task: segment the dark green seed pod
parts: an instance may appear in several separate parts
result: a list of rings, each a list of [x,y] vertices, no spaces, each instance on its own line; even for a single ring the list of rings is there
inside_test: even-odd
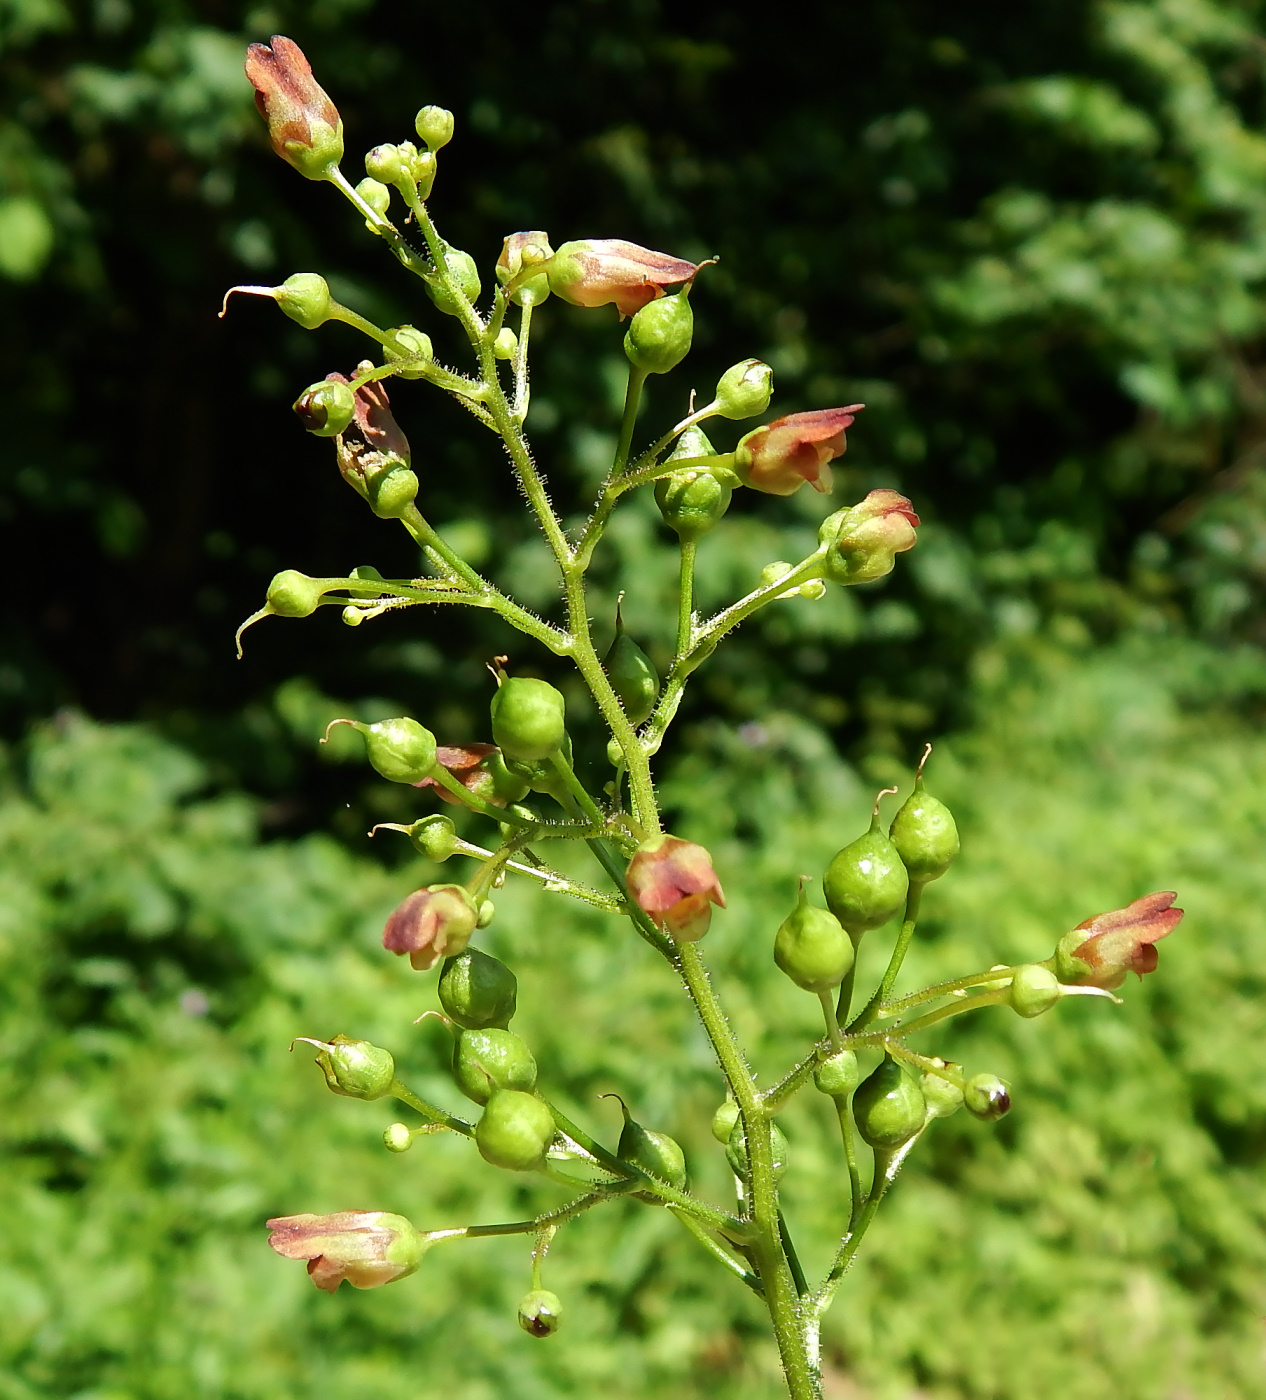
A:
[[[859,1134],[871,1147],[881,1151],[896,1149],[905,1143],[923,1127],[926,1116],[926,1104],[920,1087],[891,1056],[886,1056],[880,1065],[858,1088],[853,1098],[853,1111]]]
[[[996,1076],[986,1073],[976,1075],[964,1086],[964,1103],[969,1112],[983,1121],[994,1121],[1005,1115],[1011,1107],[1011,1099],[1008,1085]]]
[[[859,1081],[859,1071],[855,1051],[844,1049],[836,1052],[818,1066],[813,1075],[814,1086],[821,1092],[835,1099],[847,1097],[856,1088]]]
[[[625,1122],[617,1147],[617,1156],[648,1172],[678,1190],[684,1189],[687,1179],[687,1169],[683,1150],[677,1142],[666,1134],[646,1129],[630,1118],[625,1109]]]
[[[476,949],[467,948],[463,953],[445,960],[438,984],[439,997],[446,1014],[460,1026],[470,1029],[506,1028],[517,1007],[517,979],[512,971],[499,960]]]
[[[877,801],[869,830],[840,851],[832,860],[823,881],[828,907],[855,940],[867,931],[883,926],[902,910],[908,893],[909,879],[906,868],[895,846],[879,825]]]
[[[652,662],[640,647],[625,631],[620,611],[617,604],[616,636],[603,661],[608,677],[630,723],[635,726],[643,723],[652,714],[660,692],[660,678]]]
[[[367,756],[373,768],[383,777],[395,782],[415,784],[431,774],[436,760],[436,742],[433,734],[410,717],[398,717],[367,725],[356,723],[352,725],[365,736]]]
[[[741,1116],[736,1121],[729,1137],[726,1150],[727,1161],[736,1176],[746,1178],[748,1170],[747,1144]],[[771,1123],[771,1144],[773,1160],[773,1178],[776,1183],[785,1173],[789,1158],[789,1142],[777,1123]]]
[[[684,541],[694,541],[714,528],[728,509],[732,496],[732,488],[724,483],[706,466],[684,467],[656,482],[655,499],[666,525]],[[717,451],[700,428],[692,427],[682,434],[668,462],[715,456]]]
[[[734,1127],[740,1116],[739,1105],[732,1099],[727,1098],[718,1107],[711,1121],[711,1131],[714,1138],[721,1144],[727,1144]]]
[[[328,1044],[300,1036],[300,1040],[318,1048],[316,1062],[322,1070],[329,1088],[336,1094],[367,1100],[375,1100],[389,1094],[395,1077],[394,1061],[390,1052],[369,1042],[338,1034]]]
[[[961,1081],[961,1069],[957,1066],[944,1064],[942,1069],[953,1074],[954,1078],[948,1078],[932,1069],[924,1070],[919,1082],[930,1118],[948,1117],[964,1105],[964,1093]]]
[[[275,575],[269,585],[266,595],[266,607],[268,612],[277,616],[297,618],[310,616],[318,607],[326,586],[323,581],[311,578],[295,570],[285,570]]]
[[[834,914],[809,904],[802,883],[797,906],[777,930],[774,946],[774,958],[777,965],[790,979],[805,990],[817,993],[829,991],[840,984],[853,966],[855,951],[849,935]]]
[[[514,1033],[504,1029],[489,1028],[480,1030],[462,1029],[454,1046],[452,1064],[455,1081],[462,1092],[475,1103],[486,1104],[497,1090],[529,1091],[535,1087],[538,1067],[526,1043]]]
[[[919,766],[914,789],[895,817],[890,829],[890,838],[905,865],[912,884],[925,884],[943,875],[959,852],[960,842],[954,818],[944,803],[924,792],[922,775],[923,767],[932,749],[929,745]]]
[[[519,1306],[518,1319],[520,1327],[531,1336],[542,1339],[552,1336],[560,1327],[562,1306],[558,1297],[551,1291],[535,1288],[525,1296]]]
[[[532,763],[547,760],[560,749],[565,737],[565,702],[561,693],[546,681],[525,677],[505,677],[490,702],[493,738],[507,760]]]
[[[456,852],[457,840],[455,824],[450,818],[437,814],[432,814],[417,820],[407,829],[410,840],[416,850],[433,861],[444,862]]]
[[[648,374],[664,374],[675,368],[690,350],[693,333],[693,314],[687,291],[650,301],[633,315],[624,340],[626,353],[632,365]]]
[[[1063,996],[1063,989],[1054,972],[1038,963],[1015,968],[1009,991],[1009,1004],[1022,1017],[1033,1018],[1050,1009]]]
[[[513,1089],[498,1089],[492,1093],[475,1129],[475,1140],[481,1156],[491,1164],[507,1170],[530,1171],[542,1166],[555,1133],[553,1117],[548,1107],[531,1094]]]

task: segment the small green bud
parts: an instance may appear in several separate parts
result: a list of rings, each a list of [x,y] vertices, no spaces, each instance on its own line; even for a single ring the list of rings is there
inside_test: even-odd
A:
[[[446,246],[445,261],[448,272],[462,295],[472,304],[477,301],[481,290],[481,284],[475,261],[468,253]],[[431,274],[424,283],[426,291],[436,308],[444,314],[459,315],[459,304],[455,296],[443,285],[437,274]]]
[[[327,1043],[300,1037],[299,1041],[317,1046],[318,1052],[316,1062],[323,1071],[328,1087],[336,1094],[367,1100],[375,1100],[389,1094],[395,1077],[394,1061],[390,1052],[364,1040],[358,1040],[339,1034]]]
[[[777,560],[765,565],[761,570],[758,581],[758,586],[764,588],[769,586],[792,571],[793,565],[787,561]]]
[[[433,360],[433,348],[431,338],[411,325],[405,325],[390,330],[384,346],[384,357],[388,363],[402,365],[397,371],[398,376],[405,379],[416,379],[424,377],[427,367]]]
[[[748,1159],[746,1137],[741,1116],[736,1119],[727,1144],[726,1153],[727,1161],[736,1176],[746,1178],[748,1171]],[[770,1123],[772,1159],[772,1175],[775,1183],[785,1174],[789,1160],[789,1144],[785,1135],[775,1121]]]
[[[408,149],[407,172],[414,181],[418,197],[424,200],[430,195],[437,172],[438,163],[435,155],[429,151],[417,152],[411,143],[407,143]]]
[[[555,1133],[553,1116],[546,1104],[529,1093],[513,1089],[497,1089],[491,1095],[475,1130],[476,1144],[481,1155],[491,1164],[507,1170],[524,1171],[534,1170],[542,1166]]]
[[[904,907],[909,885],[908,874],[897,849],[879,825],[877,800],[869,830],[836,854],[829,866],[823,881],[828,907],[855,940],[869,930],[880,927],[894,917]]]
[[[737,1102],[730,1098],[726,1098],[718,1107],[711,1121],[711,1131],[714,1138],[722,1144],[727,1144],[729,1140],[735,1124],[739,1120],[740,1112]]]
[[[530,1335],[539,1339],[544,1339],[554,1334],[560,1326],[562,1307],[560,1299],[553,1292],[542,1289],[534,1289],[525,1295],[518,1308],[518,1321],[521,1328]]]
[[[270,613],[277,616],[297,618],[310,616],[317,609],[326,586],[323,581],[314,579],[296,570],[285,570],[275,575],[269,584],[266,595],[266,607]]]
[[[476,949],[467,948],[462,954],[446,960],[439,979],[438,991],[441,1003],[447,1015],[460,1026],[468,1029],[507,1028],[517,1008],[517,978],[508,967],[497,959]]]
[[[433,734],[410,717],[398,717],[368,725],[361,722],[343,719],[332,721],[327,730],[335,724],[348,724],[364,736],[368,760],[377,772],[389,781],[416,784],[432,772],[436,759],[436,742]]]
[[[334,437],[343,432],[353,420],[355,413],[355,393],[348,384],[337,380],[327,379],[308,386],[295,401],[292,407],[306,431],[320,437]]]
[[[948,1117],[963,1106],[964,1098],[960,1067],[948,1064],[941,1064],[942,1069],[954,1077],[948,1077],[934,1069],[924,1070],[919,1082],[924,1096],[928,1118]]]
[[[728,369],[718,381],[715,397],[720,416],[730,420],[742,420],[763,413],[768,407],[773,392],[773,370],[766,364],[755,358],[740,362]]]
[[[853,967],[855,952],[850,936],[833,914],[808,903],[802,882],[796,908],[781,924],[775,936],[774,959],[780,970],[799,986],[808,991],[818,993],[829,991],[841,983]]]
[[[529,763],[546,760],[559,751],[566,736],[564,698],[558,690],[543,680],[524,677],[505,677],[490,702],[493,740],[507,759]]]
[[[377,473],[368,480],[367,487],[368,500],[375,515],[382,519],[398,519],[406,514],[415,501],[419,488],[418,478],[411,468],[401,463]]]
[[[818,1066],[813,1075],[814,1086],[821,1092],[835,1099],[845,1098],[856,1088],[859,1081],[859,1071],[855,1051],[844,1049],[836,1052]]]
[[[375,181],[388,186],[398,185],[405,171],[405,163],[397,146],[389,143],[384,143],[373,148],[365,157],[365,168],[368,176]]]
[[[365,619],[364,610],[354,605],[348,605],[341,611],[341,619],[346,626],[359,627]]]
[[[954,818],[945,804],[925,792],[923,785],[923,769],[932,748],[928,745],[919,766],[914,789],[894,818],[889,835],[907,869],[911,884],[925,884],[943,875],[959,852],[960,842]]]
[[[394,1153],[401,1154],[410,1150],[413,1144],[413,1135],[407,1125],[399,1122],[391,1123],[383,1132],[383,1142],[386,1149]]]
[[[536,1085],[537,1065],[525,1041],[509,1030],[491,1027],[486,1029],[462,1029],[455,1044],[452,1063],[454,1078],[461,1092],[476,1103],[486,1104],[495,1090],[531,1091]]]
[[[517,349],[518,342],[515,332],[508,328],[503,328],[494,339],[493,352],[496,358],[507,361],[513,359]]]
[[[641,1168],[678,1190],[683,1190],[688,1179],[684,1152],[676,1141],[666,1134],[646,1129],[632,1118],[621,1099],[624,1124],[617,1146],[617,1155],[623,1160]]]
[[[1011,1099],[1008,1085],[996,1076],[986,1073],[974,1075],[964,1086],[964,1103],[969,1112],[983,1121],[994,1121],[1005,1115],[1011,1107]]]
[[[687,291],[650,301],[633,315],[624,340],[625,353],[635,367],[648,374],[664,374],[674,369],[689,352],[693,334],[693,314]]]
[[[438,863],[444,862],[456,852],[457,840],[455,825],[450,818],[436,813],[419,819],[407,829],[410,841],[418,852]]]
[[[655,498],[666,525],[684,541],[694,541],[714,528],[724,515],[731,501],[732,491],[707,465],[684,468],[656,481]],[[692,427],[682,434],[668,462],[716,456],[715,448],[700,428]]]
[[[554,254],[545,231],[520,231],[506,238],[495,268],[497,278],[501,285],[514,287],[510,294],[510,300],[520,306],[533,305],[546,299],[550,294],[548,275],[544,270],[534,275],[531,269],[545,266]]]
[[[923,1127],[926,1117],[926,1104],[920,1087],[891,1056],[886,1056],[874,1072],[858,1087],[853,1100],[853,1111],[859,1134],[871,1147],[881,1151],[899,1148]]]
[[[454,115],[451,111],[435,105],[428,105],[419,110],[415,118],[415,129],[419,138],[424,142],[430,151],[434,152],[449,143],[453,137],[455,125]]]
[[[1030,964],[1016,968],[1012,978],[1009,993],[1009,1004],[1022,1017],[1033,1018],[1050,1009],[1063,996],[1063,989],[1054,972],[1039,964]]]
[[[495,916],[495,904],[490,900],[485,898],[479,903],[477,921],[477,928],[482,929],[489,926]]]
[[[636,642],[625,631],[621,615],[617,604],[616,635],[604,659],[604,665],[613,688],[630,723],[635,726],[642,724],[652,714],[660,692],[660,679],[654,665]]]
[[[382,217],[386,218],[390,205],[390,187],[374,178],[366,177],[355,186],[356,192],[367,205]]]

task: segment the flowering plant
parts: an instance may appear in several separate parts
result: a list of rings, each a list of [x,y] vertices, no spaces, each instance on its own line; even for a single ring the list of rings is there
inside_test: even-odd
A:
[[[439,967],[437,995],[453,1040],[453,1082],[478,1111],[471,1119],[422,1097],[398,1078],[390,1051],[342,1035],[312,1042],[329,1088],[348,1097],[401,1100],[421,1121],[388,1128],[385,1147],[403,1153],[421,1136],[448,1131],[468,1138],[487,1164],[568,1188],[570,1199],[521,1221],[421,1228],[383,1211],[273,1219],[272,1248],[307,1265],[318,1288],[372,1287],[406,1277],[435,1241],[521,1234],[533,1241],[531,1282],[518,1321],[533,1338],[556,1332],[563,1304],[541,1284],[546,1250],[557,1231],[589,1210],[627,1199],[670,1213],[719,1266],[766,1305],[791,1397],[819,1396],[819,1323],[906,1157],[935,1120],[961,1110],[990,1122],[1011,1108],[1011,1088],[987,1070],[970,1071],[908,1043],[943,1020],[997,1004],[1034,1018],[1071,994],[1111,999],[1127,973],[1155,970],[1156,944],[1182,918],[1171,894],[1153,894],[1078,926],[1046,961],[988,968],[900,996],[895,991],[927,886],[947,873],[960,847],[953,815],[923,785],[926,748],[910,796],[886,825],[876,800],[868,830],[841,848],[821,876],[825,908],[802,887],[769,943],[770,962],[821,1004],[823,1032],[777,1080],[759,1089],[699,947],[725,903],[723,875],[701,844],[665,831],[652,768],[692,676],[734,627],[776,602],[825,599],[829,582],[848,587],[881,579],[916,542],[919,518],[907,497],[885,487],[824,519],[817,548],[799,562],[768,565],[753,590],[710,617],[694,607],[698,543],[722,522],[736,488],[787,496],[807,484],[824,493],[861,404],[793,413],[748,431],[730,451],[717,451],[700,425],[762,416],[773,393],[770,367],[746,357],[721,376],[714,397],[635,450],[637,419],[648,378],[671,372],[691,349],[695,284],[706,287],[706,266],[617,239],[574,239],[555,247],[540,229],[506,236],[488,298],[475,260],[442,239],[427,203],[455,121],[436,106],[418,111],[414,141],[374,146],[355,187],[341,174],[342,122],[293,41],[251,46],[246,64],[275,151],[307,177],[332,183],[467,340],[473,363],[463,371],[438,363],[429,335],[410,324],[382,329],[333,299],[319,274],[297,273],[279,286],[233,289],[269,297],[308,330],[337,319],[362,331],[374,349],[350,377],[336,371],[299,393],[294,410],[309,433],[334,439],[337,470],[380,519],[397,521],[422,550],[419,576],[387,579],[369,567],[338,578],[280,572],[248,625],[267,617],[301,618],[332,605],[352,627],[419,605],[465,605],[493,612],[559,662],[574,666],[607,730],[609,775],[596,786],[575,762],[564,694],[547,681],[496,657],[487,735],[437,737],[413,716],[353,722],[376,772],[486,820],[486,844],[464,839],[450,817],[433,810],[400,829],[432,860],[473,859],[472,874],[407,894],[387,922],[382,943],[421,973]],[[657,952],[692,1002],[720,1069],[713,1132],[734,1176],[735,1201],[718,1205],[693,1192],[681,1146],[628,1111],[616,1145],[604,1143],[551,1102],[548,1071],[511,1027],[519,994],[513,970],[478,947],[478,932],[496,916],[493,894],[512,877],[604,910]],[[554,563],[563,601],[560,617],[540,617],[476,569],[430,521],[407,439],[392,415],[386,380],[422,379],[456,399],[501,446]],[[566,529],[527,440],[533,314],[551,295],[581,308],[615,307],[629,364],[624,411],[612,460],[582,527]],[[604,657],[594,641],[586,574],[621,498],[648,486],[680,551],[673,659],[663,678],[621,622]],[[793,1164],[777,1118],[792,1097],[810,1087],[828,1103],[841,1133],[841,1232],[824,1278],[807,1279],[780,1204],[780,1178]],[[859,1008],[854,1002],[861,940],[896,925],[886,971]],[[542,854],[554,842],[581,843],[592,855],[594,885],[574,879]]]

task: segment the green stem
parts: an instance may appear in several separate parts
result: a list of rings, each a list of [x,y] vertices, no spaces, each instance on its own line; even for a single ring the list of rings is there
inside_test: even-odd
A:
[[[834,997],[830,991],[819,991],[819,995],[828,1037],[833,1051],[843,1050],[843,1043],[837,1017]]]
[[[778,1215],[779,1238],[790,1268],[798,1296],[803,1297],[810,1291],[783,1213],[779,1208]]]
[[[985,992],[948,1005],[909,1022],[874,1032],[847,1033],[844,1038],[847,1047],[884,1045],[889,1040],[902,1039],[951,1017],[988,1006],[1000,1004],[1009,998],[1010,988],[1006,987],[993,991]]]
[[[875,1018],[895,983],[911,943],[916,926],[923,883],[910,883],[908,891],[903,923],[888,964],[880,985],[865,1007],[849,1025],[849,1029],[864,1026]]]
[[[993,968],[968,976],[950,980],[908,995],[881,1007],[878,1014],[886,1017],[898,1014],[915,1006],[966,990],[971,987],[989,983],[1002,979],[1010,979],[1015,969],[1011,966]]]
[[[506,860],[505,868],[519,874],[530,877],[545,885],[549,892],[564,893],[611,913],[622,913],[622,906],[612,897],[572,880],[549,867],[532,865],[514,860]],[[458,838],[454,853],[487,860],[493,855],[493,851]]]
[[[682,539],[680,543],[679,585],[677,634],[675,654],[678,658],[684,657],[689,651],[693,628],[693,606],[694,576],[697,541]]]
[[[337,168],[333,168],[326,177],[349,200],[362,216],[388,244],[398,261],[409,270],[420,276],[426,276],[430,271],[424,259],[413,251],[392,223],[366,203]]]
[[[433,782],[450,793],[468,808],[501,823],[506,823],[525,829],[540,830],[540,824],[521,817],[514,813],[485,801],[465,787],[438,762],[430,775]]]
[[[726,1248],[698,1221],[690,1214],[674,1206],[668,1206],[669,1210],[679,1221],[699,1242],[710,1255],[738,1277],[743,1283],[759,1296],[764,1296],[758,1277],[735,1255]]]
[[[849,1179],[850,1191],[849,1224],[850,1232],[855,1228],[862,1205],[862,1198],[860,1174],[853,1131],[849,1095],[834,1100],[839,1123]]]
[[[630,364],[623,415],[617,447],[608,480],[614,480],[622,474],[627,463],[637,416],[648,372]]]
[[[475,1238],[534,1233],[560,1225],[598,1204],[611,1198],[606,1193],[596,1192],[583,1194],[560,1208],[528,1220],[485,1225],[470,1226],[451,1232],[453,1236]]]
[[[514,395],[512,410],[516,422],[522,424],[526,417],[530,404],[530,392],[528,370],[528,350],[532,313],[532,302],[527,302],[522,308],[515,356],[513,361]]]
[[[399,1079],[394,1079],[388,1092],[392,1096],[403,1101],[433,1123],[439,1124],[463,1135],[470,1137],[474,1135],[474,1125],[456,1117],[422,1099],[405,1086]]]

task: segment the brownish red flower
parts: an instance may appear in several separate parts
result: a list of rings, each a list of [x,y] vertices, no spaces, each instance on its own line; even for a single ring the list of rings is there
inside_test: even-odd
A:
[[[244,68],[255,90],[255,104],[268,125],[270,141],[275,152],[309,179],[327,179],[343,157],[342,121],[332,101],[312,76],[310,65],[299,46],[285,36],[273,35],[270,46],[256,43],[248,47]]]
[[[659,926],[666,929],[678,941],[695,941],[705,934],[710,924],[712,903],[724,908],[726,902],[708,851],[701,846],[669,835],[659,835],[642,843],[632,857],[626,873],[626,883],[633,901]]]
[[[413,892],[393,911],[384,928],[382,941],[385,948],[398,955],[409,955],[411,966],[416,970],[429,970],[443,958],[463,951],[478,922],[478,907],[465,888],[454,884],[437,884]]]
[[[1122,985],[1128,971],[1141,976],[1156,969],[1159,958],[1155,943],[1169,934],[1183,918],[1184,910],[1172,907],[1176,894],[1172,892],[1156,892],[1140,898],[1122,909],[1100,914],[1081,923],[1060,941],[1054,959],[1056,973],[1061,983],[1072,986],[1082,985],[1112,990]]]
[[[544,266],[551,291],[565,301],[583,307],[595,307],[614,302],[622,320],[651,301],[664,296],[666,287],[691,281],[699,269],[699,265],[619,239],[573,241],[562,245]]]
[[[893,569],[895,554],[911,549],[916,542],[916,529],[921,522],[909,499],[892,489],[878,489],[869,493],[861,503],[829,516],[819,532],[819,541],[828,549],[823,568],[826,577],[843,584],[863,583],[882,577]]]
[[[833,482],[829,463],[843,454],[846,448],[845,432],[864,405],[856,404],[846,407],[797,413],[782,417],[749,433],[740,440],[735,455],[735,470],[744,484],[769,494],[791,495],[807,481],[819,492],[829,491]]]
[[[360,1290],[384,1285],[415,1272],[431,1242],[404,1217],[382,1212],[342,1212],[325,1215],[307,1214],[269,1219],[269,1246],[285,1258],[307,1261],[307,1270],[317,1288],[333,1293],[344,1280]]]

